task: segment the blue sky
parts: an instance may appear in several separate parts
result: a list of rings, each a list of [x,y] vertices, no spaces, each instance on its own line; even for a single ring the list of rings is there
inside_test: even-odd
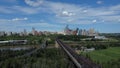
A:
[[[120,33],[120,0],[0,0],[0,31],[23,31],[23,29],[29,30],[30,32],[33,26],[36,30],[43,31],[63,31],[64,27],[68,24],[70,28],[74,29],[78,27],[78,28],[82,29],[86,29],[93,28],[97,31],[101,32],[102,33]]]

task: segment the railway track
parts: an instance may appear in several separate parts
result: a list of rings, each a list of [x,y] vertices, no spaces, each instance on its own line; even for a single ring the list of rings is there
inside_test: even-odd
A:
[[[56,40],[58,44],[64,51],[68,56],[69,58],[70,56],[70,58],[77,68],[101,68],[101,66],[94,63],[92,61],[85,57],[81,55],[78,55],[71,47],[64,44],[61,40],[57,39]]]

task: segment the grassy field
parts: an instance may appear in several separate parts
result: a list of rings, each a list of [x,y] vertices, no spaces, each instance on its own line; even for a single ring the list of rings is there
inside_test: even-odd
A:
[[[97,50],[92,52],[84,53],[84,55],[87,54],[90,56],[93,61],[106,62],[113,60],[117,60],[120,59],[120,47],[110,47],[110,48],[102,50]]]

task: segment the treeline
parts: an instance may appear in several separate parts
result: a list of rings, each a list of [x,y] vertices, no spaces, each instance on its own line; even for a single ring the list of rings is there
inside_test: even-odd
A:
[[[94,47],[96,50],[100,50],[100,49],[107,49],[108,47],[119,47],[120,46],[120,42],[119,41],[120,41],[120,38],[118,42],[111,42],[111,41],[107,41],[102,39],[93,39],[94,37],[93,36],[81,36],[80,34],[78,37],[77,35],[61,35],[57,37],[60,38],[61,40],[63,40],[63,41],[73,41],[73,42],[67,42],[68,43],[68,46],[70,44],[71,45],[72,44],[72,45],[75,44],[74,46],[71,47],[77,48],[79,49],[81,46],[84,46],[88,48],[91,48]],[[118,39],[114,36],[112,38]],[[91,40],[89,40],[89,38],[91,38]],[[86,39],[86,40],[82,40],[82,39]],[[77,45],[76,45],[76,42],[77,42]],[[118,37],[119,38],[119,36]],[[88,40],[87,39],[88,39]]]
[[[6,40],[27,40],[28,41],[27,44],[25,44],[25,45],[38,45],[40,44],[43,43],[44,40],[48,40],[48,42],[49,44],[54,44],[56,37],[59,35],[55,34],[54,35],[41,35],[42,36],[28,35],[28,36],[11,35],[11,36],[0,36],[0,41],[6,41]],[[8,43],[0,44],[0,45],[12,45]],[[17,45],[19,45],[18,43]],[[23,43],[22,45],[24,45]],[[14,45],[14,44],[13,45]],[[16,44],[15,44],[16,45]],[[20,44],[21,45],[21,44]]]
[[[58,36],[58,38],[63,40],[70,41],[81,41],[81,39],[88,38],[93,38],[93,36],[88,36],[76,35],[62,35]]]
[[[82,45],[84,47],[91,48],[95,48],[95,50],[106,49],[110,47],[120,47],[120,43],[118,42],[107,42],[93,41],[82,41],[78,42],[63,42],[69,45],[73,48],[81,49]]]

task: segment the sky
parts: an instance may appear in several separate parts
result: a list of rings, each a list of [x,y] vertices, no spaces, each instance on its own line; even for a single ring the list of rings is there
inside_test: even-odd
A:
[[[0,0],[0,31],[8,31],[19,32],[24,30],[25,28],[27,31],[31,31],[33,26],[36,30],[41,31],[51,31],[56,32],[54,31],[60,32],[64,29],[66,25],[69,25],[69,28],[74,29],[78,28],[80,29],[84,29],[89,30],[87,29],[93,28],[97,31],[101,33],[120,33],[120,0]]]

